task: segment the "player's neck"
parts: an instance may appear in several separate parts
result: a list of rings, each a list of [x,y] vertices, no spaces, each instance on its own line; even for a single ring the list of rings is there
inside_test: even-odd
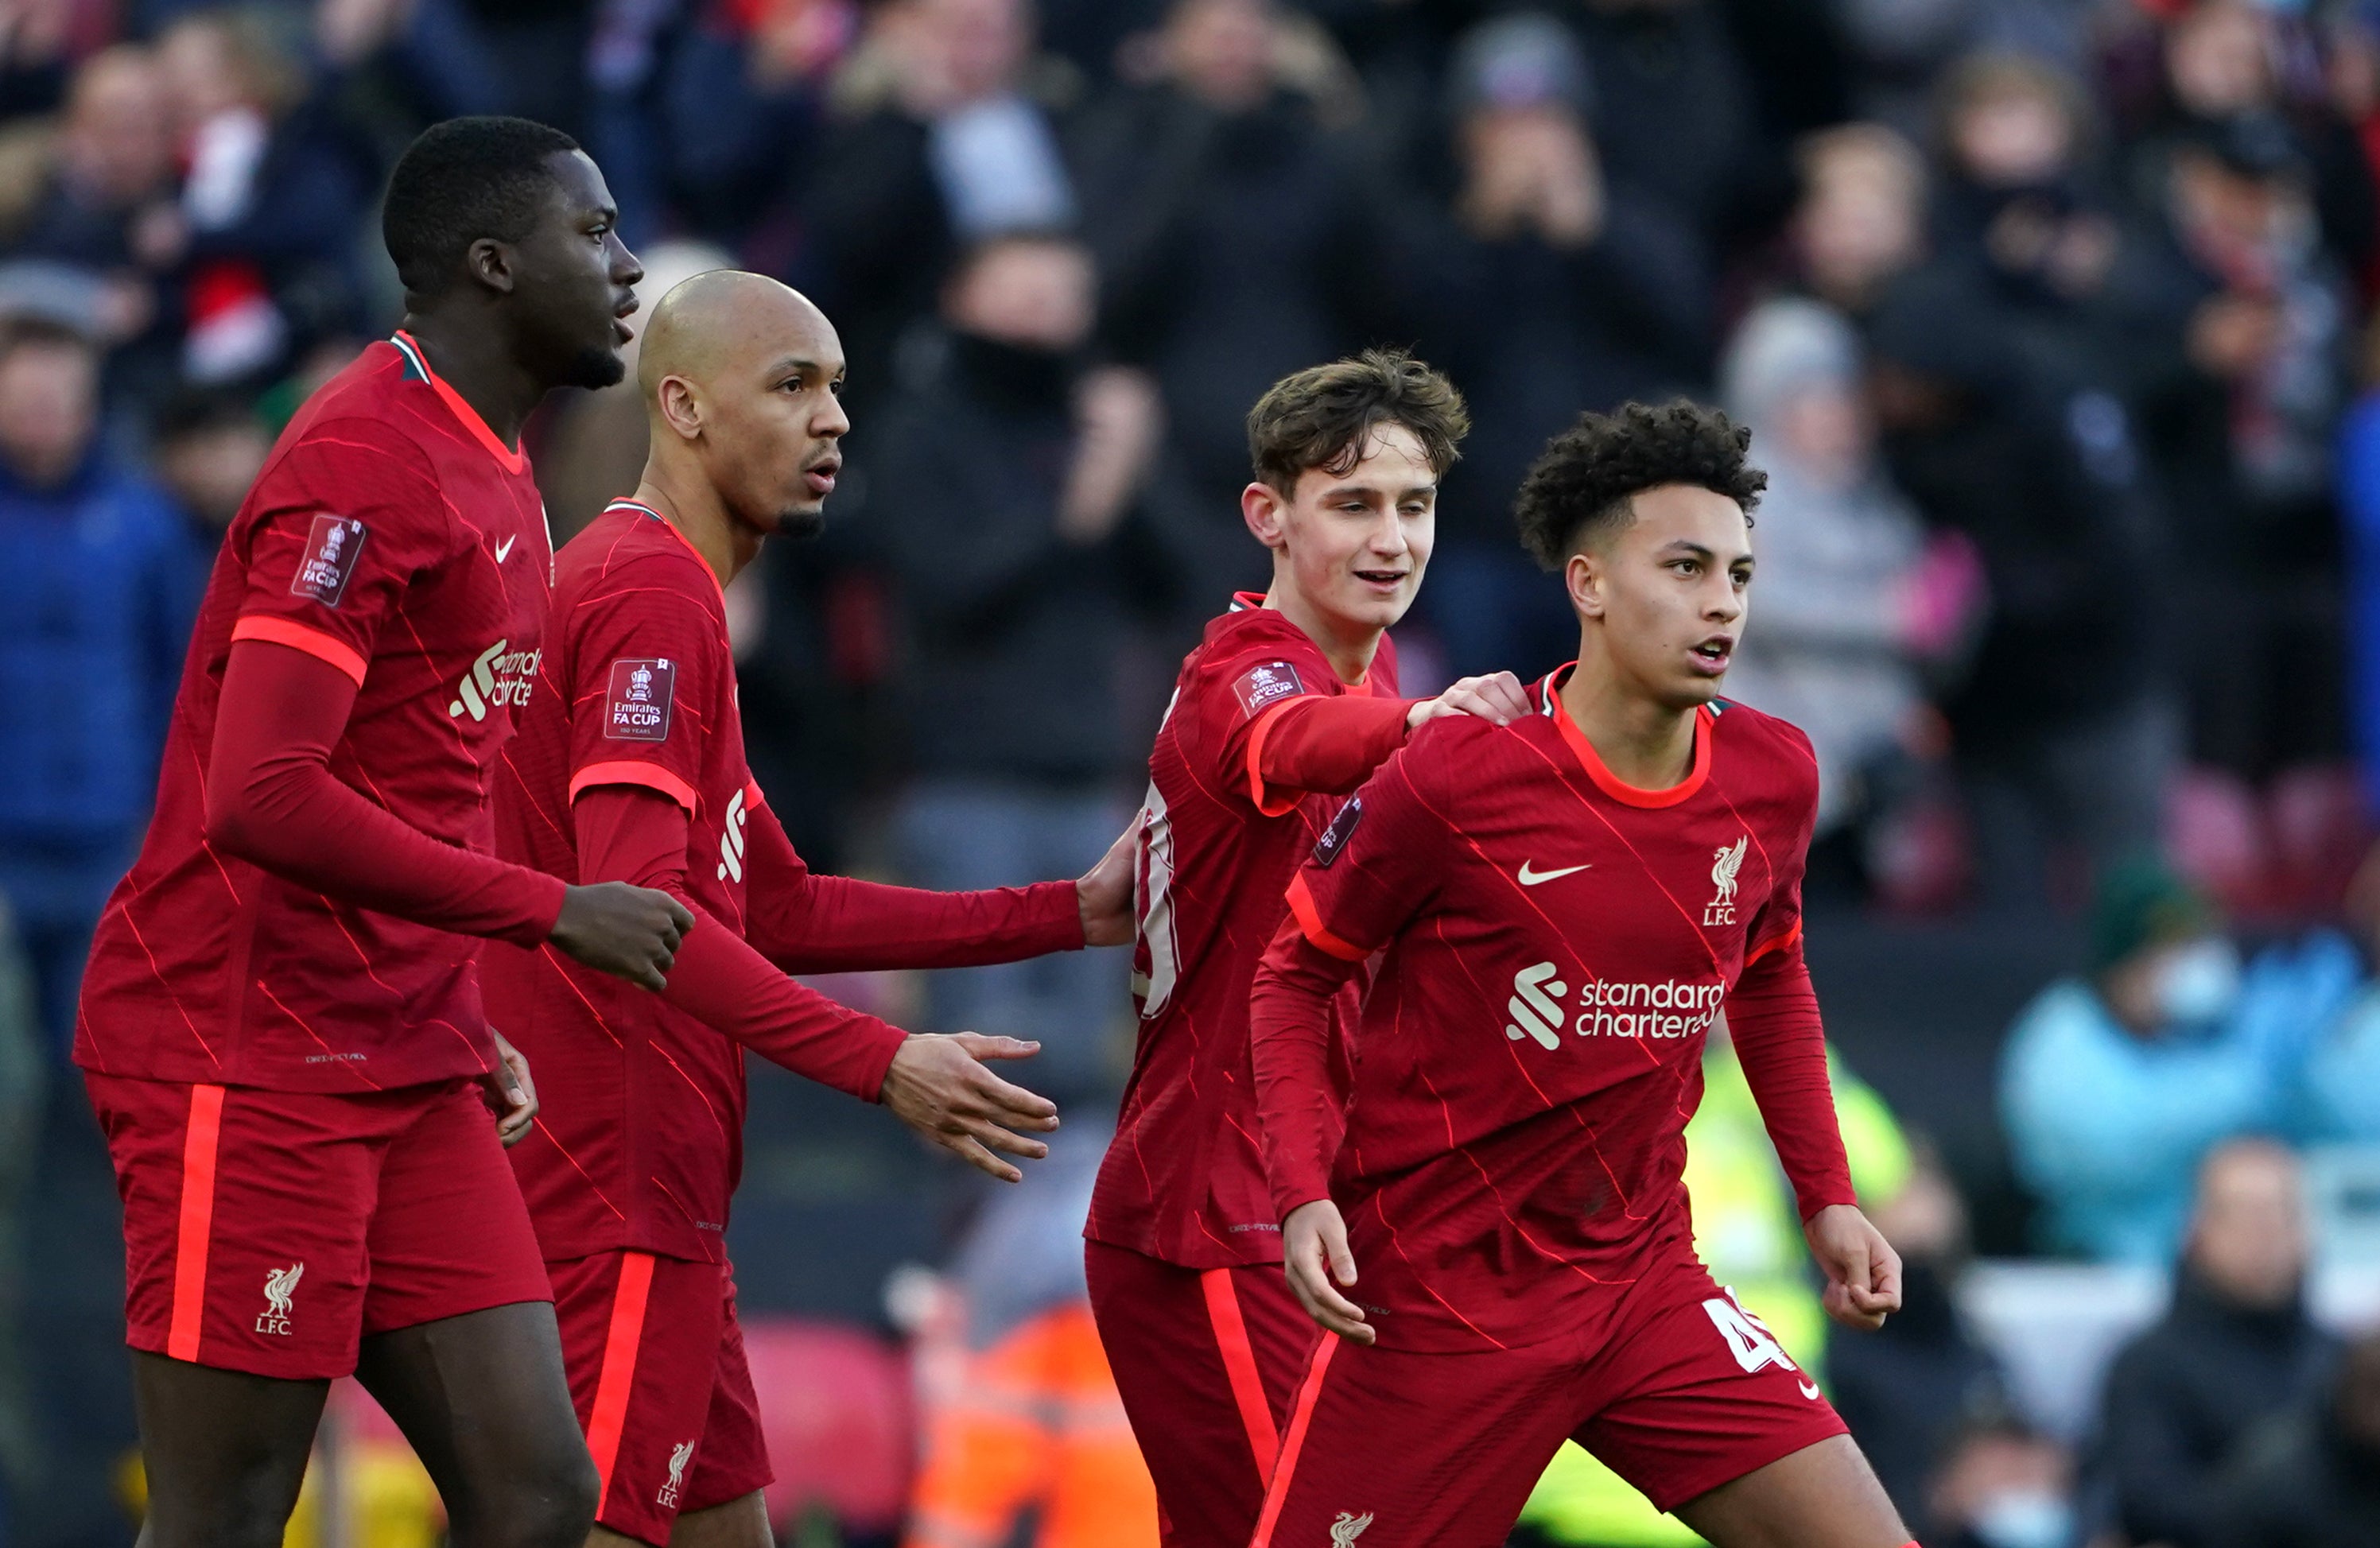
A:
[[[1591,634],[1582,643],[1579,662],[1558,693],[1562,708],[1615,779],[1643,790],[1665,790],[1686,780],[1692,770],[1696,723],[1696,707],[1675,707],[1632,690],[1597,650]]]
[[[688,476],[656,458],[649,462],[634,497],[673,524],[708,565],[723,589],[759,553],[763,538],[734,518],[709,481],[698,475]]]
[[[523,426],[551,385],[537,378],[512,355],[505,331],[485,317],[468,317],[444,308],[423,312],[408,312],[401,326],[420,349],[431,371],[467,403],[498,439],[516,452]]]
[[[1353,685],[1366,679],[1384,632],[1380,627],[1337,619],[1317,607],[1294,587],[1277,575],[1263,602],[1269,610],[1278,611],[1317,644],[1342,683]]]

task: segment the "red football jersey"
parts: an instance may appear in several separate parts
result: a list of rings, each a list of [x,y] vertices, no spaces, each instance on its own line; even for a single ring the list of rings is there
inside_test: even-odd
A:
[[[224,671],[234,641],[266,640],[310,653],[357,681],[359,692],[329,771],[420,833],[475,853],[492,853],[491,772],[534,683],[547,611],[552,554],[542,503],[524,455],[504,446],[402,334],[371,345],[303,405],[281,437],[225,539],[203,601],[168,731],[154,816],[140,855],[100,920],[83,988],[75,1060],[102,1073],[297,1091],[379,1090],[485,1071],[492,1061],[477,972],[478,940],[338,901],[211,848],[205,838],[205,792]]]
[[[1398,683],[1394,646],[1384,636],[1363,684],[1343,685],[1316,642],[1257,595],[1243,594],[1186,658],[1152,752],[1136,864],[1137,938],[1132,984],[1141,1020],[1135,1058],[1114,1139],[1098,1180],[1085,1233],[1090,1238],[1190,1268],[1280,1262],[1280,1231],[1264,1173],[1249,1058],[1246,1010],[1253,974],[1284,914],[1283,888],[1345,797],[1268,788],[1257,770],[1269,721],[1299,697],[1363,694],[1395,698]],[[1352,1022],[1355,990],[1350,986],[1340,1009]]]
[[[1692,772],[1670,790],[1638,791],[1611,775],[1553,695],[1567,668],[1532,689],[1540,712],[1502,729],[1464,716],[1428,722],[1347,804],[1289,886],[1290,909],[1308,944],[1347,963],[1386,948],[1355,1036],[1354,1090],[1327,1190],[1344,1213],[1361,1279],[1354,1290],[1388,1348],[1451,1351],[1516,1346],[1596,1327],[1620,1300],[1611,1291],[1691,1245],[1682,1133],[1701,1097],[1705,1036],[1748,961],[1799,942],[1802,880],[1818,780],[1808,740],[1787,723],[1724,701],[1698,712]],[[1324,1195],[1322,1144],[1303,1155],[1283,1120],[1267,1133],[1280,1214]]]
[[[570,802],[591,785],[638,784],[666,794],[689,813],[686,885],[697,907],[741,935],[746,927],[746,830],[760,796],[747,766],[722,593],[713,572],[674,526],[639,503],[615,502],[563,550],[555,574],[554,625],[539,693],[510,751],[497,805],[504,855],[576,883],[579,877]],[[496,945],[487,961],[489,1013],[530,1061],[541,1101],[538,1129],[511,1153],[548,1259],[625,1248],[723,1262],[722,1232],[740,1163],[745,1087],[742,1046],[641,988],[586,968],[548,948],[532,952]]]

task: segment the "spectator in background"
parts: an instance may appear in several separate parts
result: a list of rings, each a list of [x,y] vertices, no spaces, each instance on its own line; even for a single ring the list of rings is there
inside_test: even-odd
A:
[[[1945,1514],[1928,1494],[1938,1488],[1937,1475],[1959,1467],[1954,1458],[1969,1430],[2004,1422],[2010,1409],[2004,1376],[1995,1358],[1975,1339],[1958,1309],[1953,1291],[1970,1256],[1965,1203],[1929,1147],[1919,1146],[1905,1184],[1874,1206],[1871,1216],[1903,1260],[1903,1304],[1875,1337],[1828,1340],[1825,1369],[1830,1398],[1906,1520],[1922,1521]],[[1960,1484],[1961,1496],[2009,1493],[2011,1485]],[[1978,1499],[1966,1503],[1961,1514],[1986,1518],[1992,1511]],[[2029,1548],[2028,1543],[1991,1542],[1990,1548]]]
[[[2380,1330],[2362,1336],[2345,1353],[2334,1385],[2313,1404],[2252,1438],[2218,1485],[2213,1507],[2214,1524],[2204,1537],[2208,1548],[2370,1548],[2380,1543]]]
[[[2010,1034],[2000,1071],[2000,1103],[2018,1175],[2045,1207],[2045,1246],[2102,1261],[2169,1264],[2182,1238],[2193,1171],[2211,1146],[2244,1132],[2285,1132],[2292,1119],[2288,1107],[2310,1042],[2336,1021],[2356,988],[2357,969],[2336,939],[2266,951],[2245,972],[2211,904],[2158,862],[2141,859],[2117,866],[2102,879],[2093,911],[2088,975],[2053,983],[2027,1007]]]
[[[1244,413],[1271,382],[1310,363],[1347,354],[1366,342],[1378,307],[1377,201],[1358,175],[1355,143],[1327,123],[1331,100],[1281,67],[1295,38],[1289,16],[1270,0],[1176,0],[1153,50],[1153,81],[1124,87],[1087,115],[1080,130],[1086,220],[1104,279],[1103,333],[1121,359],[1147,368],[1161,385],[1169,420],[1168,514],[1186,572],[1176,604],[1196,620],[1211,616],[1232,590],[1263,586],[1263,552],[1248,543],[1237,503],[1248,472]]]
[[[1925,255],[1926,173],[1921,155],[1903,136],[1878,124],[1853,124],[1808,136],[1797,155],[1803,192],[1786,224],[1793,285],[1858,322],[1869,319],[1891,280],[1915,266]]]
[[[361,298],[356,255],[378,177],[355,153],[337,120],[318,103],[303,65],[263,10],[200,10],[172,24],[157,41],[188,169],[180,203],[185,227],[183,373],[194,383],[258,385],[274,379],[323,336],[354,331]]]
[[[1740,327],[1722,366],[1722,393],[1730,416],[1752,429],[1770,478],[1757,526],[1759,626],[1747,635],[1730,681],[1730,695],[1797,724],[1810,736],[1821,773],[1815,865],[1860,880],[1910,868],[1883,841],[1912,818],[1948,750],[1938,717],[1925,700],[1924,671],[1946,667],[1973,644],[1985,602],[1981,565],[1970,542],[1953,531],[1930,538],[1882,466],[1864,389],[1864,365],[1856,333],[1840,315],[1816,301],[1782,297],[1761,306]],[[1901,891],[1924,890],[1923,879],[1904,873],[1894,885]]]
[[[1461,40],[1450,75],[1451,157],[1439,206],[1399,222],[1401,310],[1420,323],[1424,348],[1463,383],[1476,428],[1440,491],[1438,540],[1422,604],[1455,676],[1510,670],[1528,678],[1568,658],[1575,645],[1576,622],[1516,544],[1511,511],[1523,476],[1548,441],[1586,410],[1608,411],[1631,399],[1659,401],[1707,380],[1713,323],[1711,263],[1699,233],[1662,202],[1607,183],[1587,122],[1589,86],[1585,63],[1571,32],[1546,16],[1525,13],[1484,23]]]
[[[1159,435],[1154,394],[1143,378],[1113,369],[1083,373],[1076,362],[1094,321],[1094,282],[1088,252],[1062,236],[993,237],[964,258],[943,291],[946,347],[941,368],[853,434],[866,520],[888,551],[914,639],[904,686],[916,779],[894,819],[905,871],[918,886],[962,888],[1077,874],[1104,853],[1124,818],[1118,779],[1141,750],[1144,728],[1122,725],[1116,664],[1129,602],[1120,540]],[[939,973],[929,981],[930,1023],[1039,1040],[1037,1078],[1056,1101],[1111,1098],[1121,1073],[1105,1037],[1124,1001],[1111,954],[1093,952],[1009,966]]]
[[[2034,345],[2032,332],[1973,268],[1948,256],[1892,284],[1870,327],[1874,384],[1888,466],[1933,526],[1963,533],[1980,553],[1993,606],[1970,671],[1944,702],[1973,825],[1982,898],[1993,905],[2039,907],[2062,879],[2155,845],[2177,734],[2158,649],[2161,616],[2137,469],[2121,402]]]
[[[200,390],[188,392],[168,402],[158,415],[152,430],[152,458],[157,477],[180,508],[195,548],[211,555],[219,543],[272,451],[273,438],[252,407],[237,394]]]
[[[2211,1548],[2220,1472],[2260,1422],[2309,1404],[2326,1383],[2338,1352],[2336,1342],[2311,1324],[2304,1307],[2302,1283],[2310,1256],[2299,1168],[2291,1154],[2271,1142],[2240,1139],[2216,1148],[2200,1167],[2193,1214],[2170,1308],[2159,1323],[2127,1344],[2110,1367],[2100,1421],[2095,1467],[2112,1491],[2117,1527],[2134,1543]]]
[[[1784,187],[1790,176],[1782,163],[1767,166],[1751,84],[1720,6],[1712,0],[1587,0],[1564,7],[1584,45],[1595,88],[1593,130],[1613,185],[1667,201],[1697,234],[1713,244],[1739,243],[1756,227],[1762,187]]]
[[[41,721],[0,739],[0,890],[13,909],[35,979],[41,1017],[54,1057],[63,1061],[70,1039],[80,969],[104,898],[129,861],[147,821],[161,739],[182,664],[199,590],[196,565],[183,522],[163,491],[103,449],[98,434],[98,348],[87,338],[54,324],[20,320],[0,332],[0,679],[43,696]]]
[[[1032,14],[1025,0],[891,0],[871,18],[869,34],[837,82],[836,103],[844,119],[822,141],[803,206],[811,249],[804,266],[804,285],[836,320],[848,351],[855,398],[861,402],[893,386],[895,346],[905,328],[929,317],[955,253],[1005,231],[1068,228],[1079,213],[1073,173],[1062,153],[1064,112],[1076,91],[1070,77],[1036,57]]]
[[[2078,87],[2069,79],[2023,55],[1984,54],[1963,60],[1946,79],[1938,100],[1944,172],[1933,211],[1937,248],[1980,260],[2005,293],[2079,333],[2070,305],[2097,294],[2116,256],[2119,227],[2081,170],[2088,122]]]
[[[46,173],[29,209],[0,219],[0,248],[15,258],[48,260],[89,272],[105,286],[102,322],[106,341],[123,351],[111,363],[111,374],[139,395],[155,392],[178,368],[179,298],[164,286],[182,252],[184,226],[176,203],[177,189],[170,106],[163,73],[152,50],[123,43],[92,55],[77,69]]]
[[[2062,1445],[2012,1420],[1998,1417],[1974,1424],[1951,1441],[1925,1495],[1926,1542],[1937,1548],[2071,1548],[2076,1514],[2072,1494],[2072,1458]]]
[[[2250,808],[2274,777],[2340,758],[2345,664],[2338,525],[2332,490],[2332,431],[2345,402],[2348,342],[2344,290],[2338,269],[2313,239],[2306,168],[2286,127],[2274,118],[2240,118],[2178,132],[2169,143],[2155,228],[2124,260],[2111,285],[2127,331],[2143,449],[2161,476],[2172,514],[2192,758]]]

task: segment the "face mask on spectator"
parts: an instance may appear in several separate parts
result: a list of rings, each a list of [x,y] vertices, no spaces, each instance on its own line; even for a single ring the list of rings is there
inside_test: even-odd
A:
[[[2062,1548],[2072,1540],[2074,1522],[2070,1505],[2058,1494],[2044,1491],[2022,1490],[2002,1493],[1982,1502],[1973,1518],[1971,1532],[1989,1548]]]
[[[2237,949],[2228,939],[2211,936],[2171,951],[2157,975],[2157,1004],[2164,1018],[2171,1023],[2202,1024],[2218,1020],[2232,1007],[2240,992],[2241,972]]]

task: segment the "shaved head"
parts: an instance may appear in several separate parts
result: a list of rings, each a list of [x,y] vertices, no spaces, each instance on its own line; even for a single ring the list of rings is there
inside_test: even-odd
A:
[[[715,270],[693,276],[669,290],[655,308],[641,343],[637,376],[648,410],[655,465],[679,477],[698,476],[712,487],[732,520],[761,538],[783,531],[806,536],[821,526],[823,502],[840,468],[839,438],[849,428],[838,400],[844,368],[843,348],[833,325],[808,297],[771,278],[741,271]]]

